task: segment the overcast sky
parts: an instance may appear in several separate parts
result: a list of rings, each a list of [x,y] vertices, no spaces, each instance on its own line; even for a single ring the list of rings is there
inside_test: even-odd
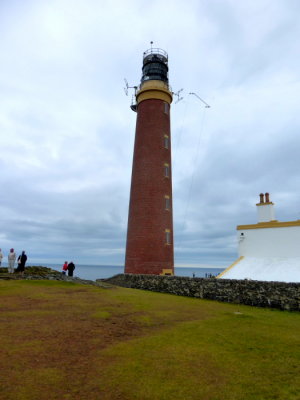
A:
[[[256,205],[260,192],[269,192],[274,203],[276,218],[281,221],[300,219],[300,176],[299,172],[300,128],[299,96],[300,92],[300,22],[300,2],[296,0],[149,0],[0,0],[0,245],[6,257],[9,247],[14,247],[18,253],[25,249],[31,262],[52,262],[61,264],[66,260],[81,264],[123,265],[124,261],[130,185],[136,114],[130,110],[132,91],[127,98],[123,90],[125,77],[132,86],[140,83],[143,51],[150,47],[150,41],[169,53],[169,80],[174,92],[183,88],[183,100],[172,105],[171,118],[172,131],[175,265],[204,264],[228,266],[237,258],[236,225],[257,222]],[[207,109],[200,100],[189,92],[195,92],[212,107]]]

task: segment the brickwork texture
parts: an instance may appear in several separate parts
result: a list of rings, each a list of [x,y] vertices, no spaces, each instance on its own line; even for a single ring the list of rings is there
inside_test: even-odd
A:
[[[174,264],[173,245],[172,193],[171,146],[165,148],[165,134],[171,141],[170,124],[170,109],[167,103],[168,113],[165,112],[165,102],[158,99],[148,99],[143,101],[138,105],[131,185],[129,210],[125,265],[125,273],[161,274],[164,269],[173,269]],[[165,209],[165,195],[170,197],[170,210]],[[170,230],[170,243],[166,244],[166,230]],[[165,164],[169,164],[169,176],[165,177]]]

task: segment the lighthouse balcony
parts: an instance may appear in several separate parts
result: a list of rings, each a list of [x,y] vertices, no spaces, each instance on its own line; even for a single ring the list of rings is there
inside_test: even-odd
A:
[[[162,49],[158,48],[150,48],[143,53],[143,62],[144,64],[152,60],[154,56],[158,58],[161,62],[166,63],[168,62],[168,56],[167,52]]]

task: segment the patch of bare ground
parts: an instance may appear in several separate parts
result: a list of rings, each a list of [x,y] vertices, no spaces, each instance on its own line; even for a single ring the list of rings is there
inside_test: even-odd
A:
[[[49,282],[44,285],[23,281],[11,283],[13,289],[2,294],[0,298],[0,333],[2,346],[1,367],[6,373],[2,375],[1,389],[5,395],[4,400],[33,399],[56,399],[99,399],[99,395],[113,399],[116,394],[105,394],[96,382],[102,370],[111,362],[113,358],[101,358],[101,350],[119,343],[143,336],[166,327],[171,320],[179,321],[180,317],[171,311],[157,317],[155,323],[150,323],[145,311],[136,309],[134,298],[127,302],[121,297],[106,296],[107,290],[87,286]],[[113,289],[123,293],[125,289]]]
[[[1,336],[1,367],[2,393],[6,394],[0,399],[62,399],[66,398],[79,399],[97,399],[102,390],[97,386],[89,386],[90,377],[99,374],[99,370],[95,371],[94,366],[100,350],[119,342],[143,335],[145,328],[135,321],[133,313],[122,308],[122,314],[118,316],[118,307],[102,296],[99,289],[84,287],[79,288],[54,286],[41,288],[37,286],[30,290],[28,286],[20,287],[19,293],[2,295],[1,300],[0,332]],[[109,317],[97,317],[97,311],[110,308]]]

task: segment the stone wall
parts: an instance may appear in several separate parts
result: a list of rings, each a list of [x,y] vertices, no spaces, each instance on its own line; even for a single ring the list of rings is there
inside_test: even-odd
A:
[[[138,275],[136,274],[120,274],[104,281],[119,286],[140,289],[191,297],[214,300],[225,302],[262,307],[276,308],[281,310],[300,311],[300,283],[268,282],[248,280],[237,280],[193,278],[172,276]]]

